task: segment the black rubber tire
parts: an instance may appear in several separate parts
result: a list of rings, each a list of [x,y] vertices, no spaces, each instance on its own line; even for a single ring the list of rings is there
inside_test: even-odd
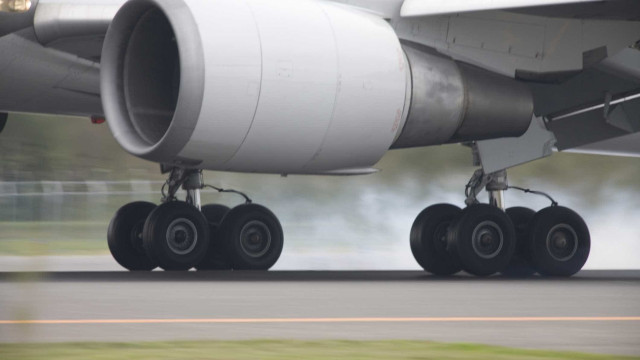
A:
[[[144,224],[148,216],[154,209],[156,205],[149,202],[133,202],[123,206],[116,212],[109,225],[107,233],[107,239],[109,250],[116,261],[125,268],[131,271],[150,271],[158,266],[147,256],[142,243],[142,232]]]
[[[219,227],[224,217],[231,209],[227,206],[219,204],[208,204],[201,207],[201,211],[205,217],[207,221],[211,224]]]
[[[436,275],[442,276],[451,275],[463,270],[457,258],[447,251],[447,231],[449,226],[462,210],[457,206],[449,204],[435,204],[424,209],[416,218],[411,228],[410,239],[411,250],[415,259],[424,270]]]
[[[230,208],[224,205],[216,204],[209,204],[202,206],[201,211],[209,223],[209,246],[206,255],[200,263],[195,266],[196,269],[201,270],[228,270],[232,269],[231,262],[227,259],[226,254],[225,246],[219,234],[219,228],[223,219],[230,210]]]
[[[193,206],[181,201],[172,201],[161,205],[151,212],[145,223],[143,233],[143,242],[146,253],[153,260],[164,270],[187,270],[200,263],[206,254],[209,244],[209,226],[203,214]],[[173,241],[177,237],[169,237],[169,228],[177,229],[179,235],[186,236],[188,241],[180,239]]]
[[[532,264],[541,275],[568,277],[581,270],[588,258],[590,250],[590,236],[588,228],[583,219],[573,210],[559,206],[552,206],[543,209],[536,213],[530,224],[528,245]],[[567,241],[576,245],[555,251],[562,253],[566,251],[567,255],[563,257],[554,252],[552,243],[554,234],[565,233],[571,238],[575,237],[575,241]]]
[[[474,204],[463,210],[449,228],[448,237],[449,247],[457,254],[463,269],[468,273],[478,276],[489,276],[506,268],[515,250],[516,244],[516,236],[513,224],[507,215],[501,210],[494,206],[486,204]],[[490,248],[484,249],[485,255],[481,256],[483,251],[480,247],[489,245],[477,243],[485,238],[498,239],[498,241],[493,241]],[[491,229],[496,235],[485,237],[481,236],[486,229]],[[476,237],[474,242],[474,233]]]
[[[234,270],[267,270],[273,266],[279,258],[283,248],[283,233],[281,225],[276,216],[264,206],[253,204],[244,204],[231,209],[224,218],[220,228],[220,234],[225,244],[226,252]],[[251,254],[252,249],[246,249],[250,244],[243,240],[243,236],[257,235],[258,248]],[[244,240],[250,241],[246,237]]]
[[[511,207],[505,211],[514,225],[516,236],[516,249],[509,263],[505,269],[500,272],[505,276],[512,277],[529,277],[535,274],[536,272],[529,260],[528,248],[527,250],[529,223],[536,213],[534,210],[524,207]]]

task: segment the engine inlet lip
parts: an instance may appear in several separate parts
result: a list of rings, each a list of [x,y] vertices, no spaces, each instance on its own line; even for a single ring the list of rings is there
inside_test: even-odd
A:
[[[105,38],[102,52],[100,81],[102,102],[107,121],[114,136],[125,150],[134,155],[157,162],[168,162],[175,158],[189,141],[198,121],[204,97],[204,56],[200,34],[195,20],[188,5],[182,0],[131,0],[123,5],[114,18]],[[167,19],[175,34],[180,62],[180,76],[179,93],[173,117],[167,130],[160,140],[153,144],[144,141],[134,127],[127,105],[124,88],[125,59],[130,38],[138,22],[145,13],[153,9],[159,9]]]

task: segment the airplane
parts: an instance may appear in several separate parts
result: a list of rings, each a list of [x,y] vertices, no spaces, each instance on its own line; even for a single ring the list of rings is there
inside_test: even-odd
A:
[[[445,2],[419,0],[0,0],[0,130],[11,113],[32,113],[80,116],[107,123],[117,142],[132,155],[158,163],[167,180],[162,190],[163,203],[135,202],[120,207],[109,224],[107,238],[110,251],[117,262],[130,271],[169,270],[268,270],[279,260],[285,235],[277,216],[239,191],[218,188],[204,183],[203,170],[255,173],[342,176],[372,174],[379,159],[389,150],[457,143],[468,146],[477,168],[466,186],[465,209],[447,203],[428,206],[414,219],[409,242],[415,259],[427,272],[444,277],[464,270],[471,275],[572,276],[584,266],[590,251],[590,233],[583,219],[573,210],[561,206],[548,194],[508,185],[507,169],[550,156],[558,150],[640,157],[640,2],[633,0],[449,0]],[[503,195],[508,188],[546,196],[552,205],[537,212],[525,207],[507,207]],[[199,191],[206,187],[238,193],[247,201],[231,209],[219,204],[201,204]],[[482,204],[477,196],[485,189],[490,202]],[[178,189],[186,190],[185,199],[178,199]]]

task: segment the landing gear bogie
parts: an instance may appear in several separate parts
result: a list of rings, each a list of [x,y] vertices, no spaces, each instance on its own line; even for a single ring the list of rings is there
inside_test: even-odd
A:
[[[283,246],[283,232],[280,223],[273,213],[263,206],[253,204],[247,195],[237,190],[220,188],[204,184],[201,170],[175,167],[168,169],[163,169],[163,173],[170,172],[169,178],[162,188],[162,204],[158,206],[145,202],[135,202],[124,206],[116,213],[109,227],[108,238],[109,247],[115,259],[124,267],[130,270],[150,270],[158,266],[165,270],[185,271],[195,267],[199,270],[267,270],[275,264],[281,254]],[[246,203],[233,208],[218,204],[200,205],[200,190],[206,187],[210,188],[222,193],[234,193],[243,197]],[[186,198],[183,202],[177,198],[179,188],[186,190]]]
[[[572,210],[561,206],[547,193],[508,185],[506,169],[486,175],[483,169],[477,169],[465,187],[466,207],[462,210],[450,204],[439,204],[425,208],[414,221],[410,238],[411,249],[417,261],[425,270],[437,275],[448,275],[457,272],[456,264],[468,273],[478,276],[487,276],[500,272],[505,276],[526,277],[538,273],[544,276],[570,276],[581,270],[588,257],[590,249],[590,237],[588,229],[582,218]],[[504,191],[512,189],[546,197],[552,205],[537,212],[525,207],[512,207],[505,210]],[[483,189],[489,194],[489,204],[481,204],[477,196]],[[446,241],[442,241],[442,233],[446,234]]]

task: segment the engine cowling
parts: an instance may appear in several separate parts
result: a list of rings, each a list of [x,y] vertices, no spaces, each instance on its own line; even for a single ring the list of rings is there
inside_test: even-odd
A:
[[[106,36],[101,67],[101,93],[106,116],[116,140],[130,153],[157,162],[216,170],[277,173],[312,173],[371,166],[388,150],[395,138],[402,119],[408,87],[408,68],[401,45],[393,30],[383,19],[339,4],[309,0],[260,1],[256,0],[133,0],[126,3],[115,17]]]

